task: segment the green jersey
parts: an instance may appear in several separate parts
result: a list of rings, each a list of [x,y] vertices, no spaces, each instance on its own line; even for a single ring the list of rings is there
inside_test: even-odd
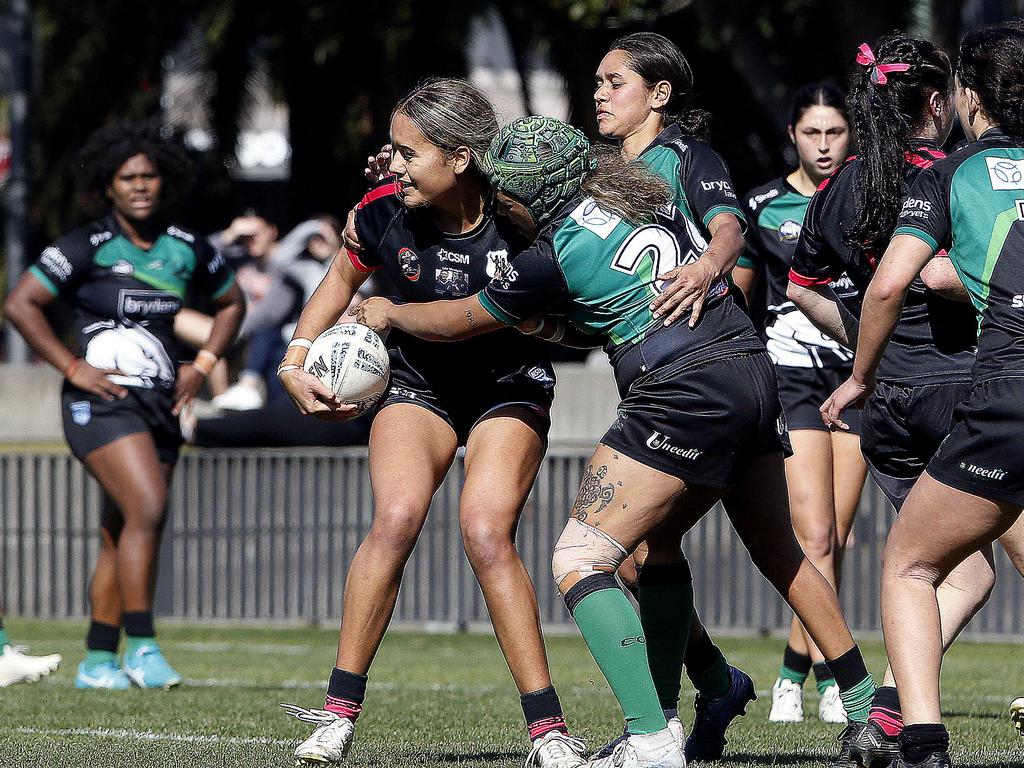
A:
[[[971,144],[936,162],[916,176],[903,205],[894,235],[912,235],[927,243],[936,252],[945,248],[969,294],[978,316],[978,351],[974,378],[983,379],[1007,374],[1024,375],[1024,150],[1019,139],[1009,138],[994,127]]]
[[[667,328],[651,314],[650,303],[662,286],[656,277],[681,263],[687,236],[672,224],[658,223],[635,226],[601,207],[592,198],[577,198],[569,202],[540,233],[535,243],[512,261],[510,270],[496,278],[478,295],[484,308],[503,323],[514,324],[539,315],[562,315],[579,331],[600,337],[615,366],[621,390],[640,373],[671,362],[698,364],[737,354],[746,354],[765,350],[748,319],[725,292],[709,302],[696,329],[681,321]]]

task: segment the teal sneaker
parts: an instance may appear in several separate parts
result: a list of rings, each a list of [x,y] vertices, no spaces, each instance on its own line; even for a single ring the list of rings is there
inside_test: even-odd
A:
[[[148,689],[169,689],[181,683],[181,676],[168,664],[155,640],[146,639],[134,642],[130,641],[123,658],[122,667],[128,678],[138,687]]]
[[[90,651],[87,656],[78,667],[74,685],[78,689],[102,689],[123,690],[131,687],[131,681],[117,663],[116,654],[99,651]]]

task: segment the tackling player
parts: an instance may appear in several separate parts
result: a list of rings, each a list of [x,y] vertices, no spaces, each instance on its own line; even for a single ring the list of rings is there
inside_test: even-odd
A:
[[[823,83],[801,87],[793,97],[788,129],[799,159],[796,169],[749,192],[745,197],[749,221],[748,248],[732,275],[750,304],[756,282],[763,273],[767,286],[766,346],[776,368],[781,398],[794,451],[785,462],[794,529],[804,551],[833,586],[838,585],[840,564],[867,472],[858,440],[858,412],[851,407],[844,415],[851,427],[849,432],[829,432],[822,423],[819,410],[826,397],[849,375],[853,352],[820,332],[786,296],[789,269],[813,191],[845,160],[850,136],[846,111],[840,91]],[[772,687],[771,722],[798,722],[803,720],[802,687],[813,666],[819,695],[818,717],[825,722],[842,723],[846,721],[834,680],[823,659],[794,616],[779,675]],[[844,299],[856,298],[856,290],[845,274],[838,274],[830,286]]]
[[[505,126],[492,143],[482,167],[496,187],[502,211],[536,242],[516,259],[513,271],[494,280],[480,293],[462,300],[396,305],[382,298],[367,299],[353,311],[358,320],[380,331],[395,328],[423,338],[454,341],[524,323],[540,334],[559,336],[568,326],[605,341],[622,397],[617,421],[609,428],[589,462],[569,521],[552,555],[552,570],[568,607],[622,707],[629,735],[609,757],[592,760],[590,766],[685,766],[684,755],[668,726],[649,668],[642,624],[614,580],[614,572],[641,540],[649,543],[646,565],[678,563],[680,537],[720,498],[757,566],[794,607],[829,660],[851,719],[864,721],[874,686],[842,617],[835,592],[802,553],[790,527],[782,459],[787,445],[772,365],[747,318],[734,303],[723,279],[712,284],[700,324],[665,324],[653,316],[651,305],[667,265],[680,263],[680,238],[653,218],[672,198],[669,186],[639,163],[624,163],[617,153],[593,151],[580,132],[554,118],[528,117]]]
[[[1024,329],[1019,308],[1024,305],[1024,214],[1024,148],[1019,137],[1024,136],[1024,28],[1008,24],[971,33],[962,40],[956,74],[956,110],[970,144],[922,170],[909,186],[892,239],[865,294],[853,373],[822,407],[824,419],[842,428],[841,409],[870,398],[913,282],[938,251],[945,248],[978,313],[978,347],[968,399],[956,408],[952,427],[907,497],[886,545],[882,579],[882,609],[886,648],[898,688],[903,720],[898,766],[950,766],[949,735],[941,720],[939,676],[943,647],[943,630],[937,598],[937,587],[967,555],[987,546],[1017,521],[1024,506],[1024,469],[1015,428],[1024,418]],[[878,82],[889,65],[869,63]]]
[[[403,571],[425,521],[434,494],[464,444],[466,474],[460,502],[460,524],[466,552],[482,590],[498,641],[516,683],[533,747],[526,764],[570,768],[582,764],[583,743],[569,737],[559,700],[550,680],[534,589],[514,542],[516,526],[545,452],[554,377],[546,350],[536,341],[510,328],[499,338],[439,346],[396,331],[390,338],[391,382],[372,424],[369,447],[370,470],[375,506],[373,525],[353,558],[346,581],[336,666],[331,675],[324,710],[292,710],[319,725],[295,751],[296,758],[316,764],[339,761],[348,753],[364,698],[369,669],[392,616]],[[280,373],[283,385],[303,413],[344,417],[352,408],[335,404],[333,394],[300,367],[311,339],[336,322],[369,274],[383,269],[407,303],[474,295],[492,279],[514,273],[510,259],[527,244],[511,225],[494,217],[489,185],[476,166],[498,129],[494,111],[482,93],[461,79],[428,80],[400,101],[391,115],[392,177],[374,187],[359,204],[355,222],[362,251],[342,251],[303,311]]]
[[[665,264],[664,280],[672,279],[670,290],[680,305],[669,315],[673,320],[692,307],[692,319],[699,317],[705,291],[732,268],[742,250],[745,221],[736,198],[729,172],[721,158],[707,143],[710,115],[695,105],[693,72],[681,50],[664,35],[643,31],[615,39],[597,68],[594,97],[600,135],[616,141],[624,160],[638,159],[669,184],[673,196],[667,219],[674,220],[683,243],[679,252],[684,264]],[[688,562],[681,553],[678,562],[644,567],[646,544],[642,543],[632,557],[638,575],[635,586],[653,678],[670,726],[681,736],[683,731],[677,713],[683,664],[697,692],[694,702],[695,720],[685,744],[687,761],[718,760],[724,752],[726,728],[756,697],[752,680],[741,670],[731,666],[705,630],[694,607],[692,579]],[[614,741],[597,754],[611,753]]]
[[[91,621],[86,640],[87,656],[78,669],[75,685],[80,688],[170,688],[181,681],[156,644],[152,608],[169,482],[182,441],[177,414],[194,398],[208,373],[232,341],[244,315],[244,300],[223,258],[198,234],[169,223],[164,212],[185,192],[189,160],[149,126],[124,124],[97,130],[80,153],[83,188],[96,204],[110,205],[109,214],[66,235],[44,250],[6,300],[7,315],[36,353],[64,374],[61,408],[65,436],[72,452],[104,489],[100,552],[90,587]],[[192,361],[178,364],[178,347],[173,335],[173,319],[191,288],[210,297],[217,309],[209,340]],[[73,307],[77,351],[68,350],[48,320],[44,310],[59,298]],[[118,664],[117,651],[122,628],[127,640],[123,660]]]

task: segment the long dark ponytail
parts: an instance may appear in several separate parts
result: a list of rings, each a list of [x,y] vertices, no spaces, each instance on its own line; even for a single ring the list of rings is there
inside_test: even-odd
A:
[[[671,96],[665,108],[665,122],[678,124],[683,134],[707,142],[710,136],[710,113],[698,107],[696,103],[693,72],[683,53],[671,40],[660,34],[651,32],[639,32],[617,38],[608,50],[621,50],[626,54],[630,68],[640,76],[650,86],[663,80],[671,84]]]
[[[905,144],[926,119],[930,95],[936,91],[948,98],[952,85],[950,60],[946,53],[932,43],[896,32],[879,39],[873,51],[875,63],[856,64],[850,79],[848,105],[857,139],[861,163],[855,193],[857,218],[855,224],[844,232],[844,243],[852,249],[878,251],[884,249],[895,226],[903,193]],[[898,63],[910,65],[906,71],[890,71],[880,76],[875,67]]]
[[[984,113],[1008,135],[1024,139],[1024,26],[1018,21],[990,27],[967,34],[961,42],[956,74],[961,85],[977,92]]]

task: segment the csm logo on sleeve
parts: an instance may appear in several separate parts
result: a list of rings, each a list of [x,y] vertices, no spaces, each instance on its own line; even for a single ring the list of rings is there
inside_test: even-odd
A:
[[[985,157],[993,190],[1013,190],[1024,189],[1024,160],[1015,160],[1007,158]]]

